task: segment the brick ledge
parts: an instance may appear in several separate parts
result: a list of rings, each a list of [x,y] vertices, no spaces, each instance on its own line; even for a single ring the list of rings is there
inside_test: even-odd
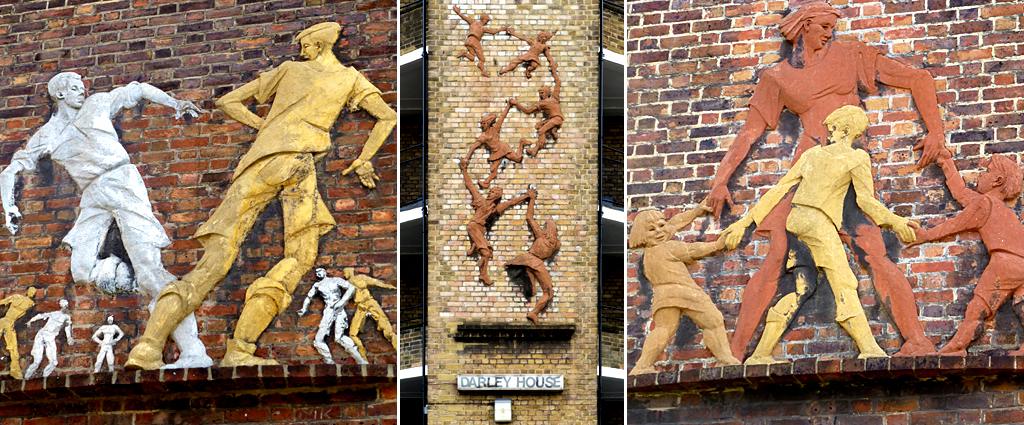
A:
[[[107,373],[61,375],[27,380],[17,380],[8,375],[0,379],[0,403],[44,399],[67,399],[78,400],[94,398],[186,392],[224,392],[319,387],[357,386],[396,382],[394,365],[339,365],[313,364],[308,365],[252,366],[243,367],[154,370],[150,371],[118,371]]]
[[[890,379],[903,378],[924,379],[935,378],[945,375],[972,376],[985,376],[1009,373],[1021,373],[1024,369],[1024,357],[1007,356],[972,355],[967,357],[947,356],[896,357],[863,360],[857,359],[799,359],[791,362],[767,366],[763,365],[747,366],[741,365],[691,369],[629,376],[627,382],[629,392],[635,393],[752,387],[764,385],[786,385],[831,382],[849,382],[873,379]]]

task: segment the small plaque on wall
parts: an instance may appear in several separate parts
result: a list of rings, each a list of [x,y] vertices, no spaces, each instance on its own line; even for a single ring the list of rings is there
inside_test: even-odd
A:
[[[495,375],[458,375],[457,382],[459,391],[562,391],[564,387],[564,375],[534,374]]]

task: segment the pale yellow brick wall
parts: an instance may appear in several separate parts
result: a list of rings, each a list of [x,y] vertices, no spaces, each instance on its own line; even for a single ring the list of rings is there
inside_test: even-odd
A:
[[[565,121],[558,142],[548,144],[537,158],[530,157],[501,171],[494,184],[503,188],[507,199],[524,192],[531,183],[538,187],[538,219],[553,217],[558,223],[563,247],[550,267],[555,287],[555,299],[541,319],[546,323],[573,323],[578,329],[571,342],[470,345],[455,342],[450,336],[458,324],[467,321],[526,323],[525,316],[534,303],[525,301],[520,288],[509,282],[503,265],[528,248],[532,240],[525,221],[525,204],[508,210],[494,225],[489,236],[495,255],[489,271],[496,285],[486,288],[477,280],[476,258],[465,256],[470,243],[465,228],[471,215],[470,194],[464,187],[457,163],[480,132],[479,119],[488,112],[501,113],[507,98],[516,95],[522,102],[535,103],[539,86],[553,84],[546,62],[528,81],[521,70],[498,77],[497,71],[526,48],[526,44],[505,35],[485,36],[484,43],[491,78],[483,78],[473,64],[453,57],[463,46],[468,27],[452,10],[449,2],[431,2],[429,6],[429,113],[429,208],[428,341],[430,423],[493,424],[492,396],[458,394],[455,376],[467,373],[549,373],[565,375],[566,391],[553,395],[502,394],[513,401],[515,424],[596,423],[597,294],[596,215],[599,15],[597,0],[532,2],[496,1],[485,7],[463,4],[465,12],[477,16],[484,11],[492,16],[491,26],[510,26],[532,38],[540,30],[558,31],[550,43],[563,81],[562,102]],[[512,111],[503,127],[502,139],[514,146],[520,138],[536,138],[534,126],[540,119]],[[479,150],[469,169],[476,180],[487,174],[486,150]]]

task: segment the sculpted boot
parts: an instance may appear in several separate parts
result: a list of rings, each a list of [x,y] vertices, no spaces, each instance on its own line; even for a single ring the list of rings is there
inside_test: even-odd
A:
[[[889,357],[877,343],[872,334],[865,315],[863,312],[840,322],[841,327],[852,337],[860,352],[858,358],[862,359],[884,357]]]
[[[778,344],[786,330],[792,316],[796,311],[798,306],[797,302],[798,296],[796,293],[790,293],[785,296],[773,307],[769,309],[766,318],[764,329],[756,347],[750,357],[745,360],[744,364],[751,365],[786,363],[772,357],[772,352]],[[787,312],[786,314],[780,313],[776,309],[781,309]]]
[[[234,338],[227,342],[226,352],[220,364],[222,367],[268,365],[279,365],[276,360],[258,357],[254,355],[258,338],[276,316],[278,311],[276,302],[267,296],[257,295],[246,301],[235,329]]]
[[[168,286],[160,296],[147,323],[145,332],[138,343],[131,351],[125,365],[125,369],[137,369],[152,370],[159,369],[164,366],[163,359],[163,349],[167,339],[171,333],[186,314],[183,299],[176,291],[180,280]]]

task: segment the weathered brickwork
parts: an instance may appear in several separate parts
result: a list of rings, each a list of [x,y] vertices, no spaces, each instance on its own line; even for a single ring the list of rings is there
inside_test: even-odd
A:
[[[565,375],[565,392],[549,395],[501,394],[512,399],[515,423],[593,423],[596,419],[597,305],[597,102],[599,31],[598,1],[490,2],[486,7],[463,4],[463,12],[476,17],[483,12],[490,14],[492,27],[510,26],[531,38],[540,30],[558,31],[549,43],[562,80],[561,103],[565,119],[557,142],[549,143],[538,155],[504,168],[492,184],[503,188],[506,200],[525,192],[531,183],[538,189],[537,219],[556,219],[562,247],[549,266],[554,286],[554,300],[540,318],[544,324],[569,323],[577,327],[571,342],[504,342],[480,345],[454,342],[451,335],[459,323],[470,321],[523,323],[535,300],[525,301],[520,285],[509,281],[503,265],[528,248],[532,240],[525,221],[525,204],[507,210],[492,227],[488,237],[495,254],[489,270],[495,286],[486,288],[478,280],[476,258],[465,256],[470,243],[465,225],[471,217],[470,198],[457,164],[480,131],[479,120],[487,113],[500,113],[509,97],[516,96],[522,103],[535,103],[539,87],[553,83],[545,60],[529,81],[520,70],[498,77],[496,72],[526,48],[524,43],[504,35],[485,37],[483,43],[491,78],[482,77],[476,67],[455,57],[465,41],[468,26],[451,11],[451,2],[429,2],[428,46],[432,54],[429,66],[429,205],[428,254],[431,259],[428,277],[427,363],[429,368],[429,418],[433,423],[492,424],[494,395],[463,395],[456,391],[456,375],[470,373],[552,373]],[[540,118],[511,111],[500,136],[512,146],[522,138],[536,138],[534,126]],[[469,170],[475,181],[487,175],[486,150],[477,151]]]
[[[758,73],[781,59],[783,42],[776,25],[788,1],[684,1],[632,1],[627,7],[629,66],[628,191],[630,213],[649,206],[675,211],[693,207],[707,195],[717,165],[742,125]],[[839,39],[859,39],[908,64],[928,70],[934,77],[948,142],[969,185],[976,179],[982,158],[994,153],[1006,153],[1020,162],[1024,144],[1024,35],[1021,31],[1024,6],[1020,2],[943,0],[890,2],[837,0],[831,3],[842,11],[836,34]],[[871,123],[865,148],[871,155],[877,195],[897,213],[929,224],[951,216],[962,208],[950,197],[938,166],[916,172],[911,147],[925,135],[908,91],[882,87],[881,94],[863,98]],[[954,333],[988,256],[976,234],[967,234],[903,250],[890,233],[891,254],[909,277],[927,335],[941,347]],[[799,125],[795,117],[784,112],[781,126],[758,142],[729,185],[738,208],[727,212],[722,222],[700,218],[684,236],[686,240],[708,240],[733,221],[789,169]],[[851,341],[834,321],[834,304],[830,289],[823,284],[800,312],[774,354],[795,357],[850,358],[857,354]],[[766,239],[757,238],[743,250],[706,259],[693,273],[725,315],[726,328],[732,331],[748,277],[758,268],[767,249]],[[628,278],[628,364],[636,363],[645,329],[649,326],[651,289],[637,280],[639,253],[630,252]],[[880,345],[892,354],[902,341],[888,313],[880,304],[866,270],[851,262],[860,278],[860,296]],[[714,360],[701,344],[698,330],[686,319],[659,365],[682,369],[709,365]],[[998,352],[1019,347],[1024,338],[1017,317],[1004,306],[972,352]]]
[[[315,22],[339,21],[344,28],[335,52],[341,61],[362,71],[384,94],[385,101],[396,107],[396,1],[319,2],[324,6],[306,7],[304,0],[256,1],[215,0],[180,2],[136,0],[95,2],[55,1],[6,2],[0,8],[0,164],[5,165],[50,113],[45,84],[57,71],[75,71],[83,75],[89,92],[106,91],[134,80],[152,84],[213,112],[215,99],[286,60],[298,58],[294,35]],[[235,166],[256,135],[254,131],[216,111],[189,122],[174,120],[171,109],[149,104],[143,109],[125,112],[117,123],[121,139],[144,178],[157,215],[174,244],[163,250],[163,262],[178,277],[193,268],[203,249],[189,237],[221,201]],[[127,336],[114,350],[118,361],[122,363],[148,317],[142,296],[107,296],[88,285],[73,284],[69,271],[69,251],[58,246],[75,219],[79,196],[69,175],[48,161],[36,172],[23,173],[19,205],[25,215],[24,226],[16,237],[0,237],[0,292],[4,295],[35,285],[43,291],[30,314],[56,309],[60,297],[70,300],[75,344],[62,346],[58,374],[90,371],[96,347],[88,338],[106,315],[112,314]],[[365,190],[354,176],[341,177],[340,172],[356,157],[374,122],[366,112],[343,112],[332,132],[335,146],[318,165],[319,189],[339,225],[321,239],[318,264],[338,276],[345,265],[393,283],[396,279],[395,256],[396,151],[392,136],[373,161],[382,179],[374,191]],[[283,256],[281,206],[276,201],[267,208],[251,232],[233,269],[197,312],[200,332],[214,360],[222,356],[225,339],[231,335],[248,284],[263,274]],[[323,361],[311,346],[323,303],[315,300],[310,314],[300,318],[296,314],[313,278],[312,273],[299,286],[291,306],[264,332],[257,355],[270,355],[287,363],[318,363]],[[371,321],[362,329],[371,364],[395,364],[396,354]],[[396,320],[396,291],[373,291],[392,321]],[[28,354],[36,328],[24,328],[24,319],[17,326],[22,355]],[[344,363],[353,362],[340,347],[334,347],[335,358]],[[256,111],[264,115],[269,107],[260,105]]]
[[[631,377],[627,420],[629,424],[784,425],[835,424],[840,425],[977,424],[1019,424],[1024,422],[1024,410],[1021,406],[1024,394],[1017,375],[1024,365],[1021,357],[968,356],[964,357],[934,357],[825,360],[802,359],[790,364],[722,367],[686,370],[678,375],[678,380],[664,373],[657,376],[658,385],[654,385],[654,374]]]
[[[131,372],[52,376],[47,379],[20,381],[9,379],[0,380],[0,423],[7,425],[121,424],[300,424],[397,425],[396,390],[393,365],[347,366],[317,364],[307,365],[250,367]]]
[[[420,367],[422,364],[423,342],[423,327],[419,326],[411,327],[403,326],[400,331],[400,351],[401,357],[399,360],[400,369],[404,369],[414,367]]]
[[[602,0],[604,3],[604,21],[603,26],[604,48],[616,53],[623,54],[625,45],[624,40],[624,27],[623,2],[614,0]]]

